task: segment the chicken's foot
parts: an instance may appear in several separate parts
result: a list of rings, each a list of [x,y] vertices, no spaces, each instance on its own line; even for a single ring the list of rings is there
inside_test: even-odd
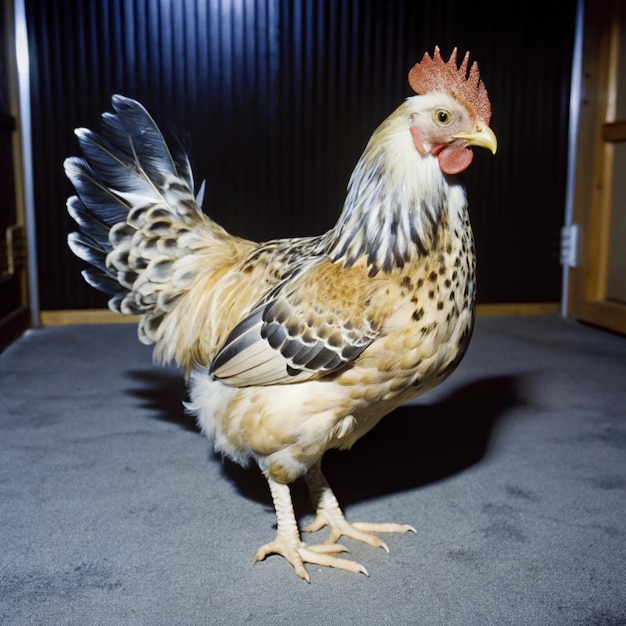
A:
[[[280,554],[292,564],[297,575],[310,583],[310,577],[304,566],[304,563],[336,568],[356,573],[368,574],[363,566],[355,562],[333,556],[336,554],[349,551],[344,546],[328,543],[308,546],[301,541],[293,508],[289,486],[275,481],[268,477],[268,481],[275,508],[277,520],[277,531],[276,538],[271,542],[259,548],[254,556],[254,562],[262,560],[271,554]]]
[[[417,532],[412,526],[394,523],[369,523],[355,522],[351,523],[346,520],[335,496],[322,473],[319,462],[310,468],[305,477],[316,513],[316,517],[314,521],[302,529],[303,532],[315,532],[327,526],[330,530],[330,534],[326,542],[327,545],[337,545],[336,542],[343,536],[362,542],[374,547],[380,547],[389,552],[388,545],[374,533],[396,533]]]

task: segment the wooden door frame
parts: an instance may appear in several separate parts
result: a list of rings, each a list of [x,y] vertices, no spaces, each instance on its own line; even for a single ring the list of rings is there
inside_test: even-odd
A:
[[[12,132],[12,155],[14,178],[15,208],[16,209],[15,224],[25,230],[26,224],[26,218],[21,133],[19,96],[18,91],[16,35],[15,30],[15,2],[11,0],[1,0],[0,8],[4,13],[5,31],[2,35],[2,43],[5,47],[7,64],[6,70],[9,94],[9,101],[11,120],[15,120],[15,128]],[[29,287],[28,266],[16,268],[14,278],[19,281],[20,302],[16,303],[17,308],[0,320],[0,352],[32,324],[32,318],[29,306]],[[5,233],[1,232],[0,236],[5,237]]]
[[[577,266],[569,269],[568,282],[567,315],[620,333],[626,333],[626,305],[607,298],[608,253],[611,217],[614,142],[626,140],[626,121],[615,119],[615,104],[617,88],[618,55],[620,36],[620,20],[626,20],[626,12],[620,0],[597,0],[586,3],[584,19],[582,85],[583,89],[577,147],[576,182],[573,221],[580,229],[580,237]]]

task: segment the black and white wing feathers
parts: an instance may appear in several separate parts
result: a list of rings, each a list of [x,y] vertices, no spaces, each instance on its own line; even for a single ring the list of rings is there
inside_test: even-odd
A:
[[[347,289],[345,298],[340,298],[341,288],[340,281],[329,282],[315,279],[324,273],[319,268],[332,263],[328,259],[293,276],[282,283],[242,321],[233,328],[211,364],[209,374],[232,386],[266,385],[291,383],[324,376],[350,364],[365,350],[378,335],[378,326],[367,307],[361,302],[354,303],[349,296],[351,289]]]

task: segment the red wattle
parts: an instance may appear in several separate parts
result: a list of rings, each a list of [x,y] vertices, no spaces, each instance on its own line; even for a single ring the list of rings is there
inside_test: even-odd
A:
[[[457,174],[465,170],[471,163],[473,159],[473,151],[470,147],[447,146],[438,153],[438,159],[441,170],[446,174],[452,175]]]

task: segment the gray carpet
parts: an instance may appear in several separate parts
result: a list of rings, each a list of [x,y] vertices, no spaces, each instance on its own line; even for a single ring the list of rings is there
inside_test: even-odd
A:
[[[311,586],[296,577],[288,563],[276,555],[252,566],[255,549],[274,537],[274,515],[265,483],[255,469],[245,470],[217,458],[180,406],[185,393],[177,370],[152,367],[150,349],[137,343],[134,326],[71,326],[30,331],[0,355],[0,621],[9,625],[53,624],[72,625],[320,624],[519,625],[626,625],[626,338],[551,316],[522,318],[480,318],[469,353],[457,372],[439,389],[390,416],[349,452],[328,454],[325,471],[352,520],[405,522],[416,526],[417,534],[387,538],[391,554],[346,540],[354,558],[368,569],[370,577],[310,566]],[[295,485],[296,509],[303,522],[312,517],[303,485]]]

